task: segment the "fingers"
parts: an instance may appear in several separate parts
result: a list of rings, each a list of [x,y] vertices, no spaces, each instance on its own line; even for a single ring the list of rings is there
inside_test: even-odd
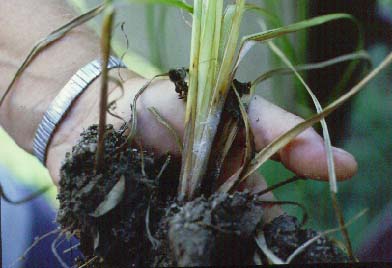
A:
[[[280,160],[286,167],[294,172],[294,173],[316,179],[322,179],[324,180],[328,178],[328,172],[324,146],[322,138],[311,128],[302,133],[286,146],[278,152],[278,156]],[[290,129],[303,120],[303,119],[285,111],[260,97],[256,96],[252,100],[249,107],[249,115],[252,129],[254,133],[256,149],[260,150],[277,137]],[[333,152],[336,172],[338,179],[345,179],[354,175],[357,170],[357,164],[353,156],[341,149],[333,148]]]
[[[183,100],[179,99],[177,93],[175,93],[174,86],[169,80],[159,80],[150,86],[140,98],[137,105],[138,111],[138,134],[144,146],[150,149],[154,149],[158,153],[163,153],[170,152],[179,154],[180,152],[178,147],[169,131],[162,126],[147,109],[154,106],[160,113],[174,128],[181,138],[183,135],[183,127],[185,108],[185,104]],[[291,143],[280,150],[277,156],[287,168],[298,174],[311,178],[324,180],[328,178],[328,172],[323,140],[314,130],[310,128],[302,133],[294,139]],[[303,120],[303,119],[285,111],[260,97],[256,96],[252,100],[249,107],[249,114],[251,125],[255,138],[256,149],[260,150],[263,148],[275,138],[287,131]],[[336,172],[338,179],[345,179],[354,175],[357,169],[357,164],[354,158],[349,153],[337,148],[333,148]]]

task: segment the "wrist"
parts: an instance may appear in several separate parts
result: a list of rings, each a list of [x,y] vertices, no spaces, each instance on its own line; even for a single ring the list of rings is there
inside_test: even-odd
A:
[[[48,46],[35,56],[31,63],[17,79],[11,90],[0,109],[0,121],[2,126],[14,139],[19,146],[30,152],[32,151],[32,141],[37,127],[49,105],[61,89],[74,73],[82,66],[100,56],[99,49],[99,40],[93,31],[84,24],[70,31],[67,35]],[[3,57],[0,61],[0,96],[3,95],[17,70],[36,43],[55,29],[69,21],[74,16],[71,10],[63,1],[52,1],[42,0],[32,1],[16,0],[14,1],[5,1],[0,4],[0,13],[3,20],[7,22],[7,17],[13,17],[10,24],[0,29],[0,37],[2,44],[0,53]],[[31,20],[26,24],[27,19]]]
[[[13,86],[9,94],[6,98],[0,110],[0,119],[3,126],[14,139],[18,145],[30,152],[32,151],[32,141],[39,123],[42,119],[43,114],[48,108],[51,102],[74,73],[82,66],[99,56],[99,48],[95,45],[89,50],[83,46],[92,42],[84,37],[83,32],[76,32],[67,37],[56,42],[38,54],[31,64],[21,75]],[[9,76],[4,80],[2,87],[6,88],[14,75],[22,60],[10,60],[16,64],[11,64],[9,68],[6,67],[6,72]]]

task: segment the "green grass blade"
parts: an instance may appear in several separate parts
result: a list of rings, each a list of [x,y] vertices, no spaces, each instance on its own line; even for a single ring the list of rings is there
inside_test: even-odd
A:
[[[232,26],[234,16],[236,13],[236,5],[228,5],[226,8],[225,13],[223,17],[223,21],[222,26],[221,35],[219,47],[219,62],[223,62],[222,61],[229,37]]]
[[[232,17],[232,21],[225,48],[222,53],[222,62],[220,62],[221,68],[220,66],[219,72],[217,78],[216,87],[215,85],[211,106],[215,107],[216,106],[219,111],[223,106],[224,101],[227,95],[232,78],[232,66],[235,53],[237,46],[237,42],[239,35],[240,26],[244,10],[245,0],[237,0],[235,11]],[[219,103],[219,105],[215,104]]]
[[[186,198],[188,191],[189,178],[191,174],[194,156],[193,153],[195,122],[197,101],[198,85],[198,70],[200,45],[201,25],[202,1],[195,0],[194,5],[192,28],[189,73],[189,84],[186,107],[185,118],[185,127],[183,144],[182,162],[179,187],[179,200]]]
[[[355,20],[355,18],[348,14],[332,14],[320,16],[285,26],[245,36],[242,38],[239,53],[236,62],[235,72],[240,62],[245,56],[250,49],[254,44],[256,42],[261,42],[278,37],[284,35],[320,25],[334,20],[342,19],[346,19]]]
[[[249,41],[256,41],[260,42],[280,36],[290,33],[324,24],[331,21],[342,19],[349,19],[355,21],[355,18],[348,14],[338,13],[336,14],[323,15],[299,22],[282,27],[265,31],[263,32],[250,35],[243,37],[242,43]]]
[[[217,69],[218,63],[219,43],[213,41],[220,39],[221,29],[222,12],[223,6],[223,1],[217,1],[216,4],[208,6],[203,14],[204,15],[202,19],[205,27],[201,34],[201,42],[199,58],[199,66],[198,87],[203,89],[203,94],[198,94],[196,115],[197,114],[197,124],[207,120],[209,105],[212,95],[212,91],[216,78]]]
[[[233,72],[235,73],[237,69],[239,64],[248,52],[253,46],[257,42],[261,42],[294,32],[312,27],[326,23],[334,20],[343,19],[350,19],[355,21],[355,18],[350,15],[346,14],[330,14],[316,17],[308,20],[306,20],[286,26],[277,28],[246,36],[242,38],[239,52],[237,57],[235,66]],[[285,45],[289,48],[291,46]],[[289,44],[288,40],[286,44]]]
[[[151,4],[162,4],[182,9],[190,13],[193,13],[193,7],[185,3],[184,1],[180,0],[126,0],[131,3]]]
[[[279,17],[274,14],[277,14],[278,12],[276,8],[271,9],[267,8],[262,8],[256,5],[250,4],[246,4],[245,7],[245,11],[255,13],[261,16],[262,20],[265,21],[266,24],[268,28],[276,28],[280,27],[284,24],[283,23]],[[287,36],[282,36],[280,40],[277,40],[278,44],[283,50],[290,60],[297,61],[296,53],[293,45]]]
[[[223,107],[225,101],[232,81],[232,65],[234,56],[236,51],[238,38],[239,34],[239,30],[243,14],[244,0],[237,0],[235,12],[232,18],[232,22],[225,47],[222,57],[222,62],[218,63],[219,70],[213,81],[214,81],[211,93],[204,93],[208,91],[203,90],[203,92],[198,94],[212,94],[212,98],[209,97],[210,102],[203,102],[207,109],[207,114],[203,115],[206,120],[198,120],[197,122],[201,123],[203,127],[198,127],[195,133],[195,139],[194,148],[197,153],[193,167],[193,174],[195,181],[195,185],[199,185],[199,180],[201,180],[207,167],[209,157],[208,157],[211,150],[212,143],[216,133]],[[214,44],[218,41],[220,43],[218,39],[213,40]],[[207,47],[206,49],[212,49]],[[215,57],[211,57],[213,60]]]
[[[209,154],[213,140],[213,136],[208,135],[204,136],[205,130],[209,134],[219,122],[212,121],[211,120],[210,105],[213,95],[213,91],[216,84],[218,68],[220,63],[218,63],[219,44],[219,40],[221,33],[221,25],[223,10],[223,0],[215,1],[210,0],[203,3],[204,9],[201,19],[200,49],[198,61],[198,80],[197,85],[198,89],[196,103],[194,138],[193,149],[194,159],[192,167],[192,174],[189,180],[189,198],[193,198],[193,195],[198,192],[202,179],[207,168],[209,158]],[[211,127],[211,121],[214,126]]]
[[[179,198],[192,199],[198,192],[207,167],[212,144],[219,122],[224,103],[227,96],[232,79],[231,75],[233,59],[237,48],[239,29],[244,7],[244,0],[237,0],[232,16],[226,16],[226,25],[221,26],[225,21],[223,17],[223,0],[215,1],[211,0],[203,1],[199,0],[195,2],[193,21],[190,73],[190,83],[187,103],[185,136],[184,143],[183,165],[181,175]],[[224,40],[222,44],[220,37]]]

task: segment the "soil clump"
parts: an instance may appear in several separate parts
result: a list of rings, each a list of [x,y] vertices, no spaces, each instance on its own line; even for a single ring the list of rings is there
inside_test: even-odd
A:
[[[201,196],[192,201],[181,204],[177,200],[179,161],[173,159],[165,169],[166,157],[155,158],[151,153],[126,146],[126,138],[123,134],[124,130],[115,130],[110,124],[106,128],[104,166],[97,171],[95,165],[98,127],[94,125],[83,132],[80,140],[67,155],[61,171],[60,191],[58,197],[60,204],[57,220],[65,231],[76,234],[80,241],[79,248],[85,257],[76,261],[79,266],[95,259],[83,267],[99,268],[158,267],[185,266],[216,266],[249,265],[254,264],[254,257],[257,253],[264,264],[268,264],[267,259],[255,243],[255,234],[257,230],[263,229],[268,247],[276,255],[284,260],[302,243],[317,235],[315,231],[301,228],[296,219],[284,214],[268,224],[262,223],[263,207],[257,197],[245,192],[236,192],[232,195],[215,193],[208,197]],[[348,261],[347,257],[331,242],[326,238],[320,238],[292,261],[301,263],[338,262]]]

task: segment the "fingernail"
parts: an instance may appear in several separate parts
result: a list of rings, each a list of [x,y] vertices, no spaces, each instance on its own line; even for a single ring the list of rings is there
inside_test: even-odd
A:
[[[354,159],[352,155],[346,151],[340,148],[334,147],[333,146],[332,150],[334,154],[337,154],[343,157],[348,158]]]

